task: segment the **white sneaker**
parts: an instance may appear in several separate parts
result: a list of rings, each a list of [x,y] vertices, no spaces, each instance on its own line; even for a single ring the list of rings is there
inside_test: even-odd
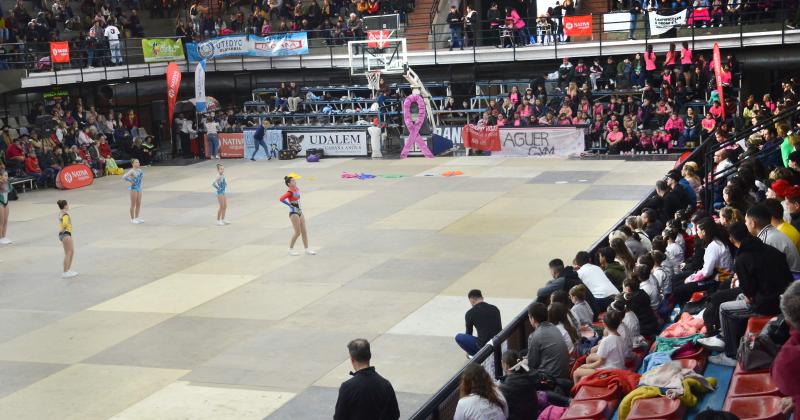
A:
[[[131,219],[131,223],[134,224],[140,224],[141,222],[137,219]]]
[[[230,225],[228,224],[232,223],[224,219],[221,221],[226,225]]]
[[[299,256],[300,254],[300,253],[292,249],[289,249],[288,254],[291,256]]]
[[[11,240],[6,237],[2,237],[4,238],[0,238],[0,244],[4,245],[8,245],[13,243]]]
[[[219,219],[216,223],[217,226],[225,226],[225,225],[224,221],[220,220]]]
[[[318,254],[314,251],[310,249],[306,249],[305,252],[308,255],[315,255]]]
[[[139,222],[137,223],[141,223],[140,224],[145,222],[143,219],[139,218],[135,219]]]
[[[217,155],[216,158],[217,159],[219,160],[220,159],[220,155]]]
[[[724,354],[725,353],[721,353],[710,357],[708,359],[710,362],[718,365],[734,367],[737,363],[737,360],[729,357]]]
[[[78,275],[78,273],[73,271],[70,271],[62,273],[62,278],[70,278],[74,277]]]
[[[711,350],[720,351],[724,350],[725,342],[717,336],[713,336],[715,337],[710,337],[698,339],[698,343],[702,345],[702,346]]]

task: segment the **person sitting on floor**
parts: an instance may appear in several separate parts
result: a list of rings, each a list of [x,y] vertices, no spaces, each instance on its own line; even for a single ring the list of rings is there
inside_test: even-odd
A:
[[[484,301],[481,291],[477,289],[469,290],[468,299],[472,307],[465,315],[466,331],[456,335],[455,339],[457,343],[470,357],[476,353],[498,333],[502,330],[501,316],[497,307]],[[477,329],[477,337],[473,336],[473,328]]]

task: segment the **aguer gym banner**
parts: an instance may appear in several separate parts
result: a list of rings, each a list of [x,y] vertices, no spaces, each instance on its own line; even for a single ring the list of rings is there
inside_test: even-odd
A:
[[[465,147],[485,151],[490,151],[493,156],[528,156],[532,157],[551,156],[569,156],[582,153],[585,149],[583,128],[573,127],[481,127],[471,125],[465,125],[461,131],[460,135]]]
[[[233,35],[213,38],[197,43],[187,43],[186,49],[189,60],[193,62],[198,62],[204,59],[208,59],[235,56],[260,57],[276,57],[296,55],[305,55],[309,53],[307,35],[304,31],[264,37],[260,37],[252,35]]]
[[[148,39],[142,39],[141,44],[145,63],[158,62],[164,62],[182,60],[185,58],[181,39],[159,38],[152,38]]]

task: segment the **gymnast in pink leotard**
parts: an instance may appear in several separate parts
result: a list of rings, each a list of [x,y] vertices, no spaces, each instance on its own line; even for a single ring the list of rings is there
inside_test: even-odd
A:
[[[294,256],[301,254],[293,250],[294,246],[298,238],[302,236],[303,243],[306,255],[315,255],[316,252],[308,248],[308,239],[305,219],[300,206],[300,193],[296,183],[296,178],[287,175],[284,180],[289,190],[279,198],[279,201],[286,205],[291,209],[289,215],[294,231],[294,233],[290,241],[289,251],[289,255]]]

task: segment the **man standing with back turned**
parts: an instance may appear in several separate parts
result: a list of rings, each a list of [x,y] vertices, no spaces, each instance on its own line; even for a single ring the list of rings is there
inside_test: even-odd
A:
[[[488,303],[484,302],[482,294],[480,290],[474,289],[468,293],[468,298],[472,308],[465,313],[466,332],[462,334],[457,334],[455,339],[459,346],[471,357],[475,354],[498,333],[502,330],[501,316],[497,307]],[[477,330],[477,337],[472,335],[473,327]]]
[[[340,387],[333,420],[398,420],[400,415],[395,392],[390,382],[377,373],[374,367],[370,366],[371,354],[369,342],[365,339],[354,339],[347,345],[354,372],[350,372],[353,377],[343,383]]]

